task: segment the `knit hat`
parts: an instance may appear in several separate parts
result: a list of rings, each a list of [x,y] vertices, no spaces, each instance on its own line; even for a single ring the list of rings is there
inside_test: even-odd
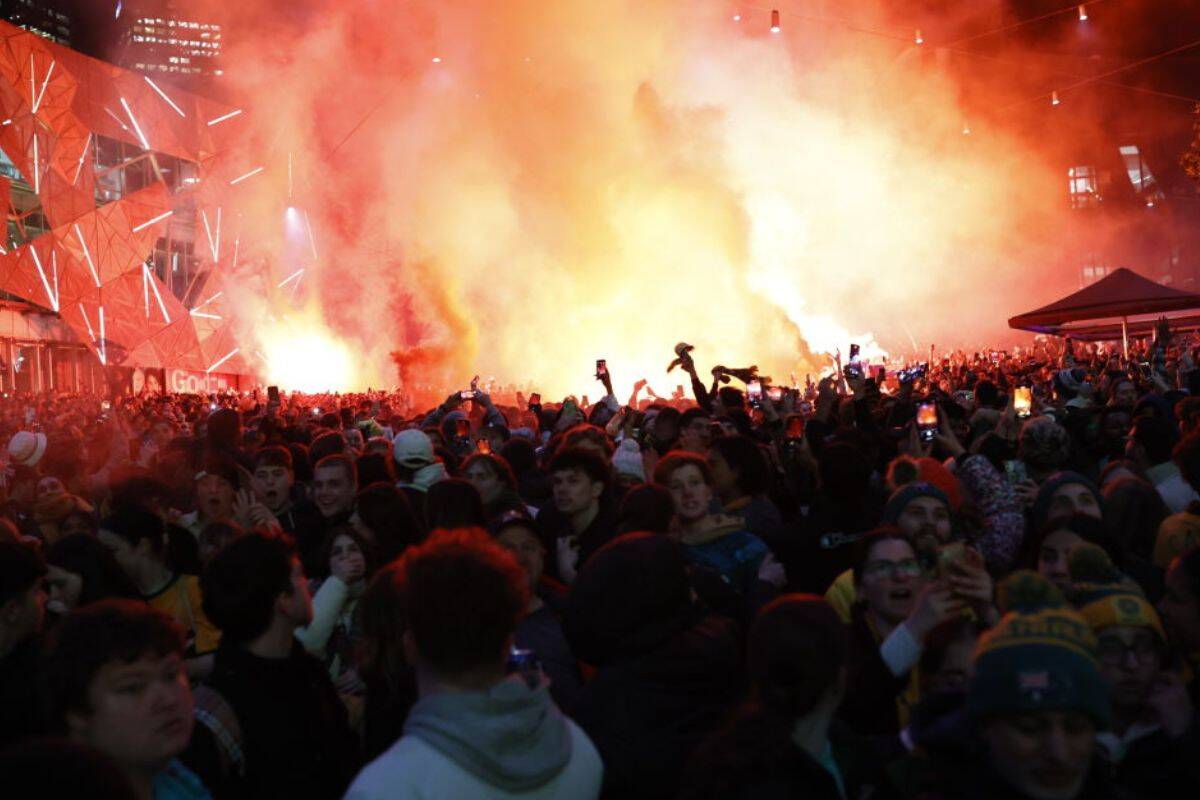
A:
[[[889,499],[884,509],[881,521],[882,525],[895,525],[899,517],[910,503],[914,500],[921,497],[930,497],[946,505],[948,510],[950,506],[946,493],[931,483],[923,481],[917,481],[905,485],[896,490]]]
[[[11,460],[17,464],[30,467],[36,466],[45,454],[47,446],[47,436],[41,432],[19,431],[11,437],[8,447],[8,453]]]
[[[1145,627],[1153,630],[1164,643],[1167,638],[1156,610],[1146,599],[1142,590],[1138,585],[1118,571],[1105,551],[1093,544],[1085,544],[1073,549],[1069,559],[1069,565],[1072,584],[1071,599],[1082,617],[1089,623],[1095,632],[1111,626]]]
[[[943,464],[935,459],[927,457],[917,459],[920,480],[933,485],[945,494],[949,505],[952,509],[956,509],[960,506],[962,499],[961,487],[958,478]]]
[[[424,466],[434,462],[434,455],[432,442],[424,432],[416,429],[408,429],[397,435],[392,444],[394,461],[399,465],[410,468],[415,468]]]
[[[635,478],[640,482],[645,482],[644,462],[641,451],[636,441],[629,439],[624,439],[613,454],[612,463],[614,469],[618,475],[625,475]]]
[[[997,715],[1039,711],[1073,709],[1090,715],[1101,729],[1111,724],[1111,709],[1107,688],[1100,676],[1094,656],[1095,638],[1091,627],[1083,617],[1068,606],[1060,591],[1045,578],[1028,570],[1015,573],[999,586],[998,601],[1004,615],[996,626],[982,635],[974,653],[975,673],[968,687],[967,716],[976,723]]]
[[[1101,497],[1095,484],[1079,473],[1071,471],[1060,471],[1050,476],[1040,487],[1032,509],[1034,529],[1040,529],[1047,521],[1053,497],[1056,492],[1064,486],[1074,484],[1082,485],[1092,493],[1096,500],[1098,506],[1102,504]]]
[[[1169,516],[1160,524],[1154,548],[1153,561],[1156,566],[1166,569],[1176,557],[1200,543],[1200,515],[1184,512]]]

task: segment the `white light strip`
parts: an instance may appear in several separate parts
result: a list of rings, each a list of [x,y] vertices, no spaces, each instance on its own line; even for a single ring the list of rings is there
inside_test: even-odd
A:
[[[234,111],[209,121],[207,123],[208,127],[214,126],[237,116],[243,113],[243,109],[236,109]]]
[[[126,132],[130,132],[129,128],[116,114],[106,107],[105,106],[105,110],[114,121]]]
[[[38,94],[36,99],[33,104],[33,113],[36,114],[44,98],[45,93],[47,89],[49,81],[56,65],[56,60],[52,60],[47,72],[46,76],[43,82],[41,90]]]
[[[52,249],[51,254],[52,270],[56,310],[61,298],[61,293],[59,283],[57,264],[57,251]]]
[[[199,312],[194,309],[190,311],[191,316],[199,318],[218,320],[223,320],[222,316],[203,312]]]
[[[152,290],[165,322],[170,325],[171,320],[157,284],[157,281],[154,275],[150,273],[149,266],[143,262],[143,267],[146,272],[149,285]]]
[[[134,127],[135,132],[144,150],[152,150],[137,121],[132,112],[129,105],[123,96],[119,100]]]
[[[94,330],[87,315],[87,313],[82,303],[79,303],[78,307],[85,323],[90,337],[93,342],[96,342],[96,338]]]
[[[31,51],[30,58],[30,71],[29,75],[30,83],[30,94],[31,108],[35,114],[36,112],[36,90],[35,75],[36,69],[34,55]]]
[[[234,186],[264,171],[265,167],[260,166],[241,176],[230,181],[229,185]]]
[[[288,157],[288,195],[289,201],[293,196],[293,154],[289,152]]]
[[[79,159],[76,172],[72,184],[73,185],[77,184],[83,168],[91,143],[92,134],[89,132],[87,139],[85,141],[85,145]]]
[[[55,312],[59,312],[59,305],[57,296],[53,293],[36,248],[32,246],[30,249],[40,278],[49,301],[52,308]]]
[[[106,340],[104,307],[101,305],[99,308],[99,321],[100,329],[99,352],[101,363],[106,365]]]
[[[144,307],[145,315],[148,321],[150,315],[149,292],[149,278],[145,263],[143,263],[143,285]]]
[[[133,228],[132,232],[137,233],[173,215],[174,211],[170,210]]]
[[[214,246],[214,241],[210,225],[205,211],[201,209],[202,222],[204,226],[209,245],[209,250],[213,256],[214,263],[217,262],[217,252]]]
[[[206,374],[209,374],[225,363],[240,352],[240,347],[236,348],[213,364],[206,370]]]
[[[314,259],[318,258],[313,231],[307,210],[305,210],[305,220],[309,238],[312,254]]]
[[[240,245],[240,236],[235,238],[235,245],[231,270],[236,270],[238,262],[239,249]]]
[[[100,288],[101,282],[98,272],[78,223],[75,223],[74,228],[75,232],[80,243],[86,260],[97,288]]]
[[[301,268],[286,278],[278,284],[277,283],[277,288],[281,288],[288,283],[298,278],[303,274],[305,270]]]
[[[34,190],[35,194],[40,194],[40,163],[38,137],[36,129],[33,134],[34,179]]]
[[[166,102],[182,117],[187,118],[185,113],[149,76],[144,76],[145,80],[158,95]]]
[[[222,208],[218,206],[216,221],[216,232],[214,250],[214,263],[219,262],[219,256],[221,240],[222,212]]]
[[[219,291],[208,299],[194,307],[190,312],[194,314],[200,309],[219,298],[223,293],[223,291]]]

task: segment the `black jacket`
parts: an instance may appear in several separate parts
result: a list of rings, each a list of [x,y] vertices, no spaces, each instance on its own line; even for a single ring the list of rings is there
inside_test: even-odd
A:
[[[323,665],[296,643],[287,659],[262,659],[235,645],[223,643],[217,652],[213,673],[207,684],[221,694],[235,712],[243,737],[246,773],[243,780],[229,780],[221,775],[209,729],[198,723],[184,760],[201,778],[217,800],[240,798],[295,800],[335,800],[342,796],[360,765],[358,742],[348,724],[347,715]]]
[[[753,707],[747,707],[727,727],[707,740],[694,754],[685,773],[679,800],[787,800],[795,798],[810,800],[843,800],[837,782],[832,773],[790,741],[790,724],[773,719]],[[882,778],[882,763],[872,743],[856,736],[836,721],[829,733],[833,758],[839,771],[847,798],[866,797]]]
[[[673,798],[677,792],[681,771],[694,749],[721,724],[742,690],[741,657],[737,625],[731,620],[711,616],[680,632],[646,654],[622,657],[602,665],[579,694],[573,717],[596,745],[605,766],[603,797],[630,800]]]
[[[838,716],[858,734],[865,736],[884,736],[897,734],[901,728],[896,701],[903,694],[909,683],[909,676],[895,677],[880,656],[880,642],[876,641],[862,609],[855,609],[851,629],[846,694]]]

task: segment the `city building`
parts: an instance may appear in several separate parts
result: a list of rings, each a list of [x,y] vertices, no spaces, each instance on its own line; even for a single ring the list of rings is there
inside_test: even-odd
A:
[[[0,18],[19,27],[63,45],[72,45],[73,17],[70,0],[0,0]]]
[[[0,21],[0,156],[0,202],[6,210],[7,230],[0,244],[0,386],[5,390],[129,391],[142,384],[181,390],[235,388],[249,368],[231,329],[232,315],[224,305],[221,269],[237,259],[237,245],[221,213],[230,193],[246,176],[244,154],[233,155],[242,111],[106,64]]]
[[[186,85],[201,86],[223,74],[221,59],[225,30],[220,20],[205,13],[192,10],[196,4],[172,0],[128,0],[117,23],[116,61],[122,66],[153,76],[165,77]]]

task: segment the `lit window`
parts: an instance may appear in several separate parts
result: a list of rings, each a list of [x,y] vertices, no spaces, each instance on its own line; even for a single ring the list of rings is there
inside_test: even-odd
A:
[[[1069,189],[1073,208],[1083,208],[1097,205],[1101,199],[1097,190],[1096,171],[1094,166],[1087,165],[1068,168]]]

